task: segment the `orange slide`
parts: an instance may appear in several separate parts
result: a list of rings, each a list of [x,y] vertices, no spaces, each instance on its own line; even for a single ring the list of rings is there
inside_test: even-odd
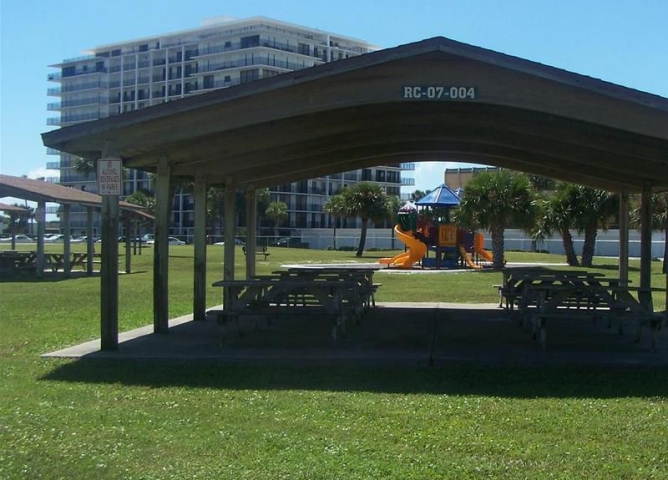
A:
[[[427,251],[427,246],[422,242],[414,237],[411,231],[403,231],[397,223],[394,229],[398,239],[407,246],[408,250],[391,258],[383,258],[379,259],[379,263],[386,264],[390,267],[395,267],[408,269],[413,267],[413,264],[420,261],[425,255]]]
[[[474,251],[488,262],[493,262],[493,257],[492,253],[484,249],[484,236],[480,233],[476,233],[474,239]]]
[[[476,246],[474,251],[488,262],[493,262],[493,257],[492,253],[488,251],[483,248],[479,248]]]
[[[480,265],[476,265],[472,258],[470,254],[466,251],[465,247],[460,245],[459,248],[460,254],[461,256],[465,261],[469,268],[477,269],[481,269],[483,267]]]

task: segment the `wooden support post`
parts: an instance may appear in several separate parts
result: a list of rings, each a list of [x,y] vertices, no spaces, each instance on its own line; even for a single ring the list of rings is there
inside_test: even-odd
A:
[[[86,221],[87,249],[86,272],[88,276],[93,275],[93,262],[95,249],[94,249],[93,226],[93,215],[94,211],[93,207],[86,207]]]
[[[224,194],[225,205],[224,220],[225,229],[224,234],[225,247],[224,252],[224,280],[234,280],[235,235],[236,229],[235,221],[236,213],[236,186],[232,177],[227,177],[226,180]]]
[[[125,273],[130,274],[131,272],[132,245],[133,239],[132,223],[129,211],[126,211],[124,220],[125,240]]]
[[[193,317],[195,321],[203,321],[206,317],[206,257],[207,253],[206,244],[206,204],[207,182],[205,173],[203,168],[199,167],[196,170],[194,190],[194,206],[195,210],[194,227],[194,280]]]
[[[235,262],[235,246],[234,239],[235,239],[236,187],[233,177],[227,176],[225,182],[225,187],[224,194],[225,206],[224,221],[225,225],[224,238],[224,266],[223,277],[225,281],[234,280]],[[229,288],[224,288],[224,302],[229,305]]]
[[[70,276],[71,268],[71,262],[70,258],[71,252],[71,230],[70,217],[71,205],[66,204],[62,206],[62,210],[61,219],[63,227],[64,241],[63,245],[64,249],[63,251],[64,257],[63,274],[66,278]]]
[[[171,167],[166,156],[162,156],[158,162],[156,185],[155,192],[156,204],[155,227],[154,262],[154,333],[168,333],[169,329],[168,306],[168,264],[169,246],[168,241],[169,221],[172,199],[170,193]]]
[[[641,240],[640,251],[641,255],[640,264],[640,290],[638,293],[638,299],[645,309],[653,309],[652,303],[651,284],[651,246],[652,226],[651,217],[652,209],[651,205],[652,201],[652,195],[651,182],[644,179],[641,200]]]
[[[45,233],[45,213],[46,205],[45,201],[39,201],[35,214],[35,219],[37,222],[37,248],[36,271],[36,278],[43,278],[45,263],[44,253],[45,253],[44,239]]]
[[[620,193],[619,214],[619,279],[628,281],[629,268],[629,197],[628,188],[624,187]]]
[[[101,350],[106,351],[113,351],[118,350],[118,224],[118,196],[102,196],[101,225],[102,240],[101,265]]]
[[[256,271],[256,233],[257,211],[257,197],[254,185],[251,184],[246,187],[245,195],[246,203],[246,278],[251,279],[255,277]]]

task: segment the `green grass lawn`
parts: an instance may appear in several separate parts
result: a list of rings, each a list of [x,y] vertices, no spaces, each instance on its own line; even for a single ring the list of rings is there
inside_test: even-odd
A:
[[[668,478],[668,369],[457,367],[442,368],[231,366],[186,363],[44,360],[39,354],[99,337],[99,278],[77,278],[66,280],[0,282],[0,479],[186,479],[255,479],[564,478]],[[377,295],[377,301],[495,302],[498,295],[491,285],[500,283],[500,274],[491,271],[437,275],[376,275],[383,284]],[[152,250],[133,257],[133,274],[119,276],[121,331],[152,323]],[[192,247],[174,246],[170,248],[170,318],[192,311]],[[285,263],[355,261],[354,253],[270,248],[269,262],[258,262],[258,273],[268,273]],[[208,284],[222,277],[222,247],[208,247]],[[508,261],[564,262],[559,255],[507,253]],[[596,258],[596,270],[615,277],[616,261]],[[665,285],[659,262],[653,262],[653,285]],[[220,289],[208,288],[208,305],[220,304]],[[638,264],[631,261],[631,280],[638,283]],[[239,248],[237,275],[243,279],[243,256]],[[389,253],[369,252],[364,259],[372,261]],[[662,297],[656,299],[656,308],[665,308]]]

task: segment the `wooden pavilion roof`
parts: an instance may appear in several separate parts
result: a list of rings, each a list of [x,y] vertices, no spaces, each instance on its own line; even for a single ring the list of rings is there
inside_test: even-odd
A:
[[[193,177],[198,169],[214,184],[231,180],[238,185],[271,186],[360,168],[411,161],[462,161],[494,165],[612,190],[640,191],[647,180],[658,190],[668,188],[668,99],[523,59],[438,37],[180,100],[105,119],[71,126],[43,134],[44,145],[76,155],[97,158],[109,138],[125,166],[154,171],[160,158],[167,155],[174,176]]]

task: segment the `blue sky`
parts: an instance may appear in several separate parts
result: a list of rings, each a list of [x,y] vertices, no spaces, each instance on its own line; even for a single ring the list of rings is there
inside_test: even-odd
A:
[[[46,118],[58,115],[45,109],[47,104],[58,99],[46,96],[46,89],[57,85],[46,81],[47,74],[54,71],[47,65],[80,55],[87,48],[161,33],[198,27],[205,18],[226,15],[242,18],[259,15],[359,38],[383,47],[390,47],[435,36],[442,36],[594,77],[668,98],[668,1],[664,0],[444,0],[415,2],[390,0],[325,2],[314,0],[216,2],[195,0],[185,2],[134,0],[58,0],[0,0],[0,173],[14,175],[45,176],[46,161],[57,161],[56,156],[47,156],[39,134],[47,131]],[[441,183],[444,163],[418,163],[415,188],[430,189]]]

